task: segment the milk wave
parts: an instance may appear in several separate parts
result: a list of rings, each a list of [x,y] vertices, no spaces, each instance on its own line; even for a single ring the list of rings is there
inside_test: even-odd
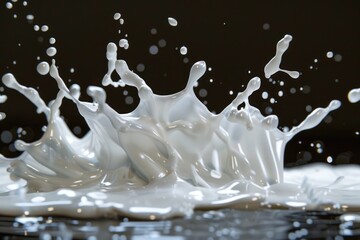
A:
[[[156,95],[143,79],[129,69],[126,62],[117,58],[117,46],[109,42],[107,49],[108,71],[101,82],[105,86],[132,86],[137,89],[140,101],[135,110],[126,114],[118,113],[106,103],[106,92],[102,87],[89,86],[86,93],[93,98],[92,102],[80,101],[80,87],[75,84],[68,88],[60,76],[54,59],[50,68],[50,75],[56,80],[59,90],[56,99],[47,106],[34,89],[23,86],[10,73],[3,76],[2,81],[9,88],[15,89],[29,99],[37,108],[37,112],[45,114],[48,124],[44,135],[36,142],[28,143],[18,140],[14,146],[23,154],[11,160],[1,155],[0,164],[1,181],[0,190],[0,215],[63,215],[77,217],[128,216],[149,219],[156,219],[191,214],[193,210],[224,207],[238,207],[245,208],[282,206],[292,208],[316,208],[327,206],[334,208],[359,207],[360,193],[360,168],[356,166],[335,168],[321,165],[308,166],[300,170],[289,170],[284,172],[283,160],[286,143],[299,132],[316,126],[331,111],[340,107],[340,102],[334,99],[327,107],[315,109],[302,123],[285,132],[278,129],[278,119],[277,115],[263,116],[260,111],[249,103],[249,96],[261,87],[260,77],[251,78],[243,92],[238,93],[234,100],[219,114],[212,114],[195,95],[193,88],[206,71],[205,61],[199,61],[192,66],[187,84],[182,91],[169,95]],[[60,107],[64,98],[73,102],[91,130],[82,138],[75,137],[60,116]],[[275,57],[265,66],[265,76],[269,77],[279,71],[283,71],[295,78],[299,77],[299,72],[280,69],[281,57],[288,47],[292,37],[287,35],[278,43]],[[314,181],[315,175],[334,176]],[[121,77],[115,81],[110,77],[114,71]]]

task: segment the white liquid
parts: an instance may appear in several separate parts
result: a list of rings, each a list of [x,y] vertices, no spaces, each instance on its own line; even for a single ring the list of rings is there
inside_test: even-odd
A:
[[[127,39],[121,39],[119,42],[119,46],[125,49],[128,49],[129,48],[129,44]]]
[[[5,95],[0,95],[0,104],[6,102],[7,98],[7,96]],[[1,112],[0,113],[0,121],[4,119],[5,119],[6,115],[5,113]]]
[[[50,67],[48,63],[44,61],[42,62],[40,62],[37,66],[37,70],[39,74],[44,75],[48,74],[50,69]]]
[[[289,46],[289,44],[292,40],[292,36],[288,35],[285,35],[284,38],[279,41],[276,47],[276,52],[275,56],[271,59],[265,67],[264,70],[266,79],[267,78],[269,78],[274,74],[279,71],[281,71],[288,74],[290,77],[294,78],[298,78],[299,76],[299,72],[295,71],[290,71],[282,69],[280,67],[282,56]]]
[[[188,50],[187,51],[187,47],[183,46],[180,48],[180,52],[182,55],[186,55]]]
[[[113,18],[115,19],[113,20],[119,20],[121,18],[121,14],[119,13],[115,13]]]
[[[169,17],[168,20],[169,25],[172,26],[177,26],[178,23],[176,19],[171,17]]]
[[[360,88],[356,88],[358,89],[352,89],[348,94],[348,99],[351,103],[355,103],[359,101],[360,101]]]
[[[56,40],[55,38],[51,37],[49,40],[50,45],[51,44],[55,44]]]
[[[151,219],[163,218],[191,214],[194,209],[229,207],[251,208],[256,207],[282,207],[311,209],[360,207],[360,166],[334,167],[320,164],[284,171],[283,166],[283,156],[286,143],[299,132],[316,126],[331,111],[340,107],[340,101],[334,100],[327,107],[315,109],[301,124],[283,132],[278,129],[278,116],[263,116],[258,109],[250,104],[248,98],[252,93],[260,88],[261,80],[257,76],[250,80],[245,91],[239,92],[232,102],[219,114],[212,114],[195,95],[193,88],[207,69],[204,61],[196,62],[191,69],[187,85],[182,91],[169,95],[155,95],[143,79],[130,70],[125,61],[117,59],[117,46],[109,42],[107,49],[108,71],[103,80],[103,85],[123,86],[128,85],[137,88],[140,102],[135,110],[126,114],[119,114],[106,103],[106,93],[101,87],[89,86],[86,92],[93,98],[93,102],[79,101],[80,87],[73,84],[69,89],[60,77],[54,60],[49,73],[57,82],[59,91],[55,100],[47,107],[35,89],[20,85],[11,73],[4,75],[2,80],[5,85],[18,91],[35,104],[38,113],[44,113],[48,120],[48,125],[42,138],[32,144],[18,140],[14,146],[24,154],[14,159],[0,158],[0,214],[5,215],[64,215],[78,217],[94,217],[120,215]],[[60,116],[59,109],[64,98],[73,101],[90,128],[89,134],[80,139],[74,136]],[[286,71],[279,68],[281,56],[287,48],[291,36],[287,35],[278,44],[276,55],[265,67],[265,74],[269,77],[279,71]],[[111,76],[115,70],[121,79],[113,82]],[[245,107],[238,111],[238,106],[244,103]],[[293,77],[298,74],[287,72]]]
[[[58,50],[54,47],[50,47],[46,50],[46,54],[50,57],[52,57],[56,55],[57,51]]]

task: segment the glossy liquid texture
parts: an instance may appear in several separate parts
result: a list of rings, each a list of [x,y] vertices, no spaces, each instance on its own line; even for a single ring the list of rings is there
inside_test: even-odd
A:
[[[37,107],[37,112],[45,114],[49,124],[42,138],[35,142],[28,143],[18,140],[15,147],[24,154],[14,159],[0,158],[0,213],[4,215],[63,215],[77,217],[97,217],[122,215],[148,219],[154,219],[188,215],[195,209],[230,207],[245,208],[280,207],[308,209],[328,207],[332,208],[359,207],[360,199],[360,170],[359,166],[333,167],[320,164],[284,171],[283,159],[286,143],[299,132],[316,127],[330,111],[340,108],[340,101],[332,100],[327,107],[313,110],[302,123],[285,132],[278,129],[278,119],[276,115],[263,116],[260,111],[249,103],[248,97],[260,88],[261,80],[257,76],[249,81],[245,90],[238,93],[232,102],[219,114],[212,114],[195,95],[193,88],[206,71],[205,61],[199,61],[192,66],[187,84],[182,91],[169,95],[156,95],[143,79],[129,69],[125,61],[117,58],[117,45],[109,42],[107,49],[108,71],[101,82],[105,86],[132,86],[137,89],[140,102],[135,110],[126,114],[119,114],[106,103],[106,92],[101,87],[89,86],[86,93],[93,98],[93,102],[80,101],[80,87],[75,84],[68,88],[60,76],[54,60],[50,68],[50,74],[57,82],[59,91],[55,100],[48,107],[34,89],[23,86],[10,73],[3,76],[2,80],[5,85],[23,94]],[[80,139],[74,136],[60,116],[60,105],[66,99],[72,101],[90,128],[89,134]],[[292,37],[287,35],[278,42],[275,56],[264,68],[266,78],[282,70],[294,78],[300,76],[298,72],[280,69],[281,57],[288,47]],[[38,67],[40,73],[47,74],[49,68],[44,64]],[[115,80],[110,77],[114,71],[121,77]],[[243,108],[237,109],[243,103]]]

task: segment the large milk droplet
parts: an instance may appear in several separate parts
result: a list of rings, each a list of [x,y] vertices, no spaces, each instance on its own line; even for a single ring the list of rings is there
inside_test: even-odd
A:
[[[49,72],[49,68],[50,70],[49,64],[47,62],[43,61],[44,62],[40,62],[37,66],[37,70],[39,74],[44,75],[48,74]]]
[[[171,17],[169,17],[168,20],[169,25],[172,26],[177,26],[178,23],[176,19]]]
[[[356,88],[358,89],[353,89],[350,91],[349,91],[348,95],[348,99],[351,103],[355,103],[359,101],[360,101],[360,88]]]

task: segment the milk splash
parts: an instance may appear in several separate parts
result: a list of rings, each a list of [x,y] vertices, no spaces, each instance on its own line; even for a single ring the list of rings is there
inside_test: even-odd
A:
[[[93,98],[92,102],[80,101],[80,87],[75,84],[68,88],[60,76],[54,59],[50,68],[50,75],[56,80],[59,90],[56,99],[47,106],[35,89],[22,86],[10,72],[2,77],[3,83],[9,88],[15,89],[29,99],[37,108],[37,112],[45,114],[48,124],[44,135],[36,142],[28,143],[18,140],[14,146],[23,154],[13,160],[1,156],[0,163],[1,178],[0,193],[0,214],[5,215],[63,215],[77,217],[129,216],[147,219],[156,219],[191,214],[194,209],[202,209],[226,207],[248,208],[255,207],[319,208],[324,206],[341,207],[349,205],[359,207],[360,193],[359,167],[352,167],[351,180],[337,176],[335,171],[323,166],[314,166],[297,171],[291,170],[284,173],[283,160],[285,145],[294,136],[301,131],[315,127],[331,111],[340,107],[340,102],[334,99],[326,108],[317,108],[300,124],[285,132],[278,129],[278,116],[263,116],[260,111],[249,103],[249,96],[261,87],[260,77],[252,78],[243,92],[239,92],[233,101],[219,114],[212,114],[195,95],[193,88],[206,71],[205,61],[199,61],[192,66],[187,84],[182,91],[169,95],[156,95],[144,80],[130,70],[126,62],[117,58],[117,45],[109,42],[107,49],[108,71],[101,82],[105,86],[132,86],[137,89],[140,101],[135,110],[126,114],[117,113],[106,101],[106,93],[102,87],[89,86],[86,93]],[[71,100],[91,129],[84,138],[76,138],[60,116],[60,107],[64,98]],[[265,76],[269,77],[279,71],[284,71],[294,78],[299,76],[298,72],[280,69],[281,56],[287,49],[292,38],[288,34],[278,43],[275,57],[265,67]],[[335,175],[320,181],[313,181],[313,177],[330,173]],[[115,81],[110,77],[114,71],[121,77]],[[48,74],[46,68],[41,74]]]

